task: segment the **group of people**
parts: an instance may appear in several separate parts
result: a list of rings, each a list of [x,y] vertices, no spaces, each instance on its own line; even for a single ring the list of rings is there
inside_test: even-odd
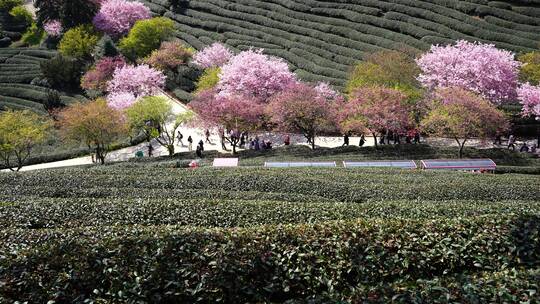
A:
[[[384,145],[385,144],[390,144],[393,140],[393,144],[401,144],[401,139],[403,135],[398,133],[392,132],[387,132],[379,137],[378,144]],[[408,144],[415,143],[420,143],[420,133],[416,130],[410,130],[405,136],[405,142]],[[350,133],[346,133],[343,137],[343,142],[342,146],[349,146],[350,142]],[[364,134],[361,133],[358,146],[362,147],[366,143],[366,139]]]
[[[537,144],[532,144],[534,145],[530,146],[524,141],[521,145],[519,149],[519,152],[536,154],[537,152]],[[510,135],[508,138],[507,148],[512,150],[513,152],[516,148],[516,138],[514,135]],[[502,136],[498,134],[494,142],[494,145],[502,145]]]
[[[255,138],[250,140],[249,143],[249,150],[253,150],[257,151],[264,150],[268,150],[272,149],[272,142],[270,141],[265,141],[263,138],[261,141],[257,135]]]

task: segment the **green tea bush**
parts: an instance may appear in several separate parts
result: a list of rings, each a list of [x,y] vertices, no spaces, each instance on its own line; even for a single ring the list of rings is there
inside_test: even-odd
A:
[[[445,220],[365,220],[342,221],[311,225],[288,225],[243,229],[211,229],[170,226],[156,226],[145,228],[139,226],[105,227],[87,230],[77,229],[56,230],[52,229],[0,230],[1,250],[11,253],[0,260],[1,295],[7,301],[43,302],[52,300],[70,302],[84,301],[109,302],[129,301],[135,299],[144,302],[210,302],[218,300],[225,302],[278,302],[323,299],[330,301],[348,301],[355,295],[360,296],[363,290],[353,291],[360,286],[370,290],[370,296],[384,300],[396,296],[391,287],[407,281],[415,282],[420,290],[423,281],[448,280],[453,283],[450,276],[472,276],[478,271],[502,271],[509,268],[518,268],[537,263],[540,257],[539,243],[540,223],[538,216],[490,216],[473,219]],[[417,292],[413,284],[408,292]],[[527,282],[535,282],[533,274]],[[505,290],[511,294],[521,290]]]

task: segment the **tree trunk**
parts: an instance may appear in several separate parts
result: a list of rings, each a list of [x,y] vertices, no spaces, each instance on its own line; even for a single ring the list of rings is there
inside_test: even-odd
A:
[[[315,150],[315,138],[313,135],[311,142],[312,151],[313,150]]]
[[[167,149],[169,154],[169,156],[173,156],[175,152],[175,149],[174,144],[169,144],[171,145],[167,145]]]
[[[460,160],[463,156],[463,154],[464,146],[467,140],[465,138],[462,143],[461,141],[460,143],[459,139],[456,138],[457,144],[458,142],[459,149],[458,153],[458,157]]]
[[[374,139],[375,147],[376,148],[378,148],[378,144],[376,134],[374,133],[372,133],[373,139]]]

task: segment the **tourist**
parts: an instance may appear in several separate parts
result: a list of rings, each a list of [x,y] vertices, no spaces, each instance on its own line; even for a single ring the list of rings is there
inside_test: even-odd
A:
[[[514,135],[510,135],[508,139],[508,149],[510,149],[511,148],[514,152],[515,148],[515,137]]]
[[[284,138],[284,145],[286,146],[290,145],[290,136],[287,134]]]
[[[183,135],[180,130],[179,132],[178,130],[177,139],[179,142],[180,146],[184,147],[182,146],[184,146],[183,141]]]
[[[500,133],[498,132],[497,131],[494,142],[492,143],[495,145],[502,145],[502,137]]]
[[[209,137],[210,139],[210,132],[207,128],[205,133],[206,141],[206,142],[210,144],[211,144]]]
[[[151,143],[149,143],[148,148],[148,156],[151,157],[153,156],[153,151],[154,149]]]
[[[204,151],[204,143],[202,139],[201,139],[198,144],[198,145],[201,149],[201,151]]]
[[[254,149],[255,145],[255,141],[252,139],[250,139],[249,142],[249,149],[252,150]]]
[[[265,140],[263,139],[260,145],[260,150],[265,150],[267,148]]]
[[[347,133],[345,134],[344,134],[343,138],[343,142],[342,147],[345,146],[349,146],[349,134]]]
[[[188,151],[190,151],[191,153],[192,149],[193,140],[191,136],[188,136],[188,140],[187,138],[188,144]]]
[[[242,132],[240,138],[240,146],[238,147],[243,148],[244,148],[246,143],[246,136],[245,132]]]
[[[365,138],[364,134],[361,134],[360,140],[359,142],[359,146],[362,147],[365,143]]]
[[[526,142],[523,142],[522,146],[520,148],[520,152],[528,152],[529,150],[529,148]]]
[[[255,151],[259,151],[261,148],[259,141],[259,139],[257,135],[255,138],[254,147]]]
[[[196,153],[197,157],[201,158],[203,157],[202,152],[203,150],[201,146],[199,144],[196,149]]]

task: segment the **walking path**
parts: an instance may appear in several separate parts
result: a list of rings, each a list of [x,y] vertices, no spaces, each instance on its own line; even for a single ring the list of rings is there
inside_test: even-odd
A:
[[[20,171],[29,171],[43,169],[58,168],[83,165],[89,165],[93,163],[91,156],[86,156],[54,162],[25,166]],[[146,157],[148,150],[148,143],[145,142],[140,144],[133,146],[109,152],[106,158],[106,162],[121,161],[125,161],[134,157],[136,152],[142,151]],[[192,136],[194,149],[200,140],[205,140],[205,130],[187,126],[181,126],[178,130],[184,135],[183,139],[184,145],[177,144],[175,148],[175,152],[188,152],[187,141],[188,136]],[[330,148],[342,146],[343,141],[343,137],[317,137],[315,141],[317,146]],[[258,133],[259,139],[267,141],[271,141],[274,147],[282,144],[283,140],[283,136],[275,133]],[[164,96],[170,101],[174,113],[179,114],[187,111],[187,107],[182,103],[164,92],[159,96]],[[232,151],[223,151],[221,148],[220,139],[218,134],[212,134],[210,137],[211,144],[205,143],[205,150],[218,151],[229,153]],[[449,139],[435,138],[429,138],[429,144],[437,146],[444,146],[455,145],[454,141]],[[467,146],[474,146],[478,148],[490,148],[494,146],[491,141],[473,140],[468,141]],[[153,156],[159,156],[168,155],[168,151],[154,140],[152,140],[153,152]],[[300,135],[291,135],[291,144],[299,144],[308,145],[305,138]],[[363,146],[374,146],[373,137],[366,137],[366,142]],[[358,145],[360,137],[350,137],[350,145]]]

